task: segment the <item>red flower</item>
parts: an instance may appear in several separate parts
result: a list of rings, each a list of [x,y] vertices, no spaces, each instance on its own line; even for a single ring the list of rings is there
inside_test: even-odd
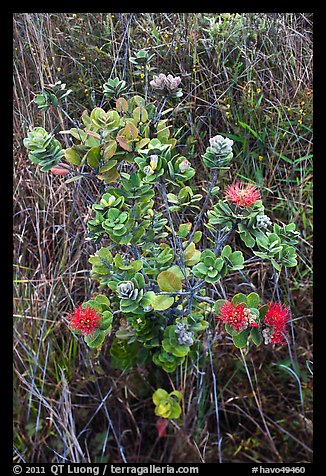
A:
[[[265,324],[273,327],[279,329],[284,330],[288,321],[290,317],[288,307],[278,303],[269,303],[267,312],[264,320]]]
[[[248,327],[248,313],[244,305],[245,304],[237,304],[235,305],[231,302],[227,302],[220,308],[219,313],[221,315],[217,316],[225,323],[229,323],[235,330],[240,331]]]
[[[286,340],[284,336],[283,332],[275,328],[270,336],[270,343],[275,344],[286,345]]]
[[[246,185],[240,182],[236,182],[236,183],[227,187],[225,192],[225,196],[226,200],[227,200],[245,208],[249,207],[262,197],[261,196],[260,192],[255,185],[249,184]]]
[[[80,305],[72,313],[69,317],[70,326],[73,330],[80,331],[84,336],[93,334],[100,325],[101,315],[95,309],[88,307],[84,309]]]
[[[286,326],[290,316],[289,308],[281,304],[277,303],[269,303],[267,312],[264,321],[266,325],[272,327],[272,332],[270,335],[269,341],[274,344],[278,344],[285,345],[286,341],[284,334],[286,330]]]
[[[261,325],[259,322],[252,320],[250,321],[249,322],[250,326],[253,327],[260,327]]]

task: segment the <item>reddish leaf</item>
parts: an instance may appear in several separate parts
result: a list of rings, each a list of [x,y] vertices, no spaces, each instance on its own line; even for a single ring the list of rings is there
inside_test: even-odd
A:
[[[168,436],[166,434],[166,429],[169,423],[169,420],[166,418],[159,418],[156,423],[156,427],[158,435],[158,438],[164,437]]]
[[[128,141],[127,140],[125,136],[118,136],[116,139],[120,146],[120,147],[129,152],[132,152],[132,142]]]
[[[69,172],[70,171],[60,165],[59,163],[58,165],[50,169],[51,172],[56,175],[63,176],[67,175]]]

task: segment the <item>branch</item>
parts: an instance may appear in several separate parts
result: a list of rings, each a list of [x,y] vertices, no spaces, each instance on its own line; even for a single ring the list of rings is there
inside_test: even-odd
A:
[[[207,207],[210,196],[211,198],[211,193],[216,183],[218,175],[217,169],[214,173],[213,177],[204,202],[201,210],[195,221],[191,234],[183,250],[185,250],[191,242],[193,238],[198,226]]]

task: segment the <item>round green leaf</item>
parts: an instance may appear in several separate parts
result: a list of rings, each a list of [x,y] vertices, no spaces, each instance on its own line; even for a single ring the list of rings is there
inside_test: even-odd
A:
[[[165,292],[174,292],[180,290],[182,287],[182,283],[180,278],[174,273],[170,271],[167,270],[160,273],[157,278],[157,282],[161,290]]]
[[[152,305],[154,310],[163,311],[169,308],[173,305],[174,302],[174,298],[172,296],[162,295],[156,295],[152,302]]]
[[[252,293],[250,293],[247,297],[247,304],[249,308],[253,307],[254,308],[258,308],[258,307],[260,303],[260,298],[258,294],[254,292]]]
[[[244,330],[238,334],[233,336],[232,338],[234,345],[238,348],[243,348],[247,346],[248,333]]]

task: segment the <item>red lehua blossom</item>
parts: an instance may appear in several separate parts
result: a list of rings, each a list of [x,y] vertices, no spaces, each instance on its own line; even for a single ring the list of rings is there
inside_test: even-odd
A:
[[[80,331],[84,335],[90,335],[94,333],[96,329],[100,326],[100,322],[101,316],[95,309],[88,307],[84,309],[80,305],[72,313],[69,317],[70,326],[73,330]]]
[[[251,322],[250,320],[250,326],[253,327],[260,327],[261,325],[260,323],[252,320]]]
[[[244,305],[240,303],[235,305],[231,302],[227,302],[221,307],[219,311],[220,315],[216,317],[219,317],[225,323],[229,323],[229,325],[233,327],[236,331],[240,331],[248,327],[248,314]]]
[[[277,303],[269,303],[267,312],[264,320],[265,324],[273,327],[279,330],[284,330],[288,321],[290,317],[289,308],[281,304]]]
[[[272,332],[270,336],[270,343],[274,344],[286,345],[286,340],[284,336],[284,333],[286,329],[286,325],[290,317],[289,308],[281,304],[277,303],[269,303],[267,312],[264,321],[266,325],[273,327]]]
[[[271,335],[270,336],[270,341],[273,345],[274,344],[286,345],[286,340],[284,336],[282,331],[274,328],[274,329]]]
[[[236,183],[227,187],[225,192],[225,196],[226,200],[227,200],[245,208],[249,207],[261,198],[260,192],[255,185],[249,184],[244,184],[240,182],[236,182]]]

